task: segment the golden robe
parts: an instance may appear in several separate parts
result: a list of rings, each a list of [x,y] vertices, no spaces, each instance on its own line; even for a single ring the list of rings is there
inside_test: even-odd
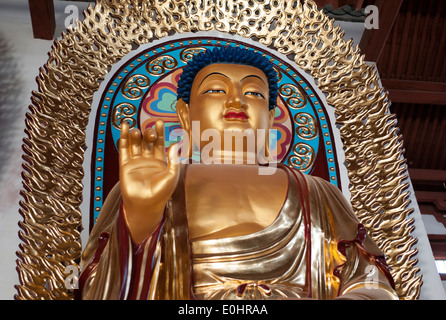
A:
[[[78,298],[87,299],[332,299],[336,298],[353,299],[397,299],[392,278],[387,268],[383,254],[368,236],[339,189],[321,178],[305,175],[282,164],[281,167],[288,174],[288,187],[286,199],[275,221],[263,230],[247,235],[220,239],[189,241],[184,184],[184,176],[187,166],[183,167],[177,188],[166,207],[164,218],[156,230],[137,246],[132,240],[123,216],[119,184],[111,192],[93,229],[82,258],[83,271],[79,280]]]

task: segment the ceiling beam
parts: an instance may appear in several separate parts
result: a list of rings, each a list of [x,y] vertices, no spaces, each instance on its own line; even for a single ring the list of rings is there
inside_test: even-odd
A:
[[[446,92],[446,83],[438,82],[416,81],[409,80],[389,79],[381,79],[384,88],[389,89],[395,89],[408,90],[419,91],[442,92]]]
[[[28,0],[32,26],[34,38],[49,40],[52,40],[54,35],[56,23],[55,20],[54,5],[53,0]]]
[[[446,83],[405,80],[391,79],[382,79],[382,84],[385,89],[389,91],[390,99],[392,102],[399,103],[430,104],[437,105],[446,105]]]
[[[410,178],[414,183],[418,182],[425,183],[429,182],[441,184],[446,182],[446,170],[441,170],[423,169],[409,168],[409,174]]]
[[[428,238],[430,242],[434,255],[436,259],[446,259],[446,235],[428,235]]]
[[[391,89],[385,88],[389,93],[389,97],[392,102],[397,103],[425,104],[430,105],[442,105],[446,106],[446,92],[435,92],[431,91],[411,90]]]
[[[446,210],[446,192],[440,192],[420,191],[415,191],[415,195],[418,203],[433,203],[438,210],[441,211],[445,212]]]
[[[434,241],[436,242],[430,242],[433,253],[435,258],[439,260],[441,259],[442,260],[446,259],[446,242],[443,242],[445,243]]]
[[[374,5],[378,8],[379,22],[379,29],[365,29],[362,37],[359,46],[367,61],[378,62],[388,37],[400,10],[403,0],[377,0]]]

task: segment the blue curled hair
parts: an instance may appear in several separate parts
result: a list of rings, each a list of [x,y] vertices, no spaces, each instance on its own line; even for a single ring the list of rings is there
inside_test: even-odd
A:
[[[209,65],[217,63],[230,63],[247,65],[255,67],[263,71],[268,80],[269,92],[269,111],[275,108],[277,103],[278,89],[278,76],[271,62],[261,54],[252,50],[244,49],[238,47],[226,46],[224,47],[218,47],[201,52],[192,58],[184,68],[178,82],[177,97],[179,99],[183,99],[184,102],[189,103],[192,85],[195,78],[200,70]]]

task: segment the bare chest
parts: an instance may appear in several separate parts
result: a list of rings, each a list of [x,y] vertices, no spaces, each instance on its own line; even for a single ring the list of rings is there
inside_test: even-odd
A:
[[[273,175],[260,175],[257,166],[235,165],[206,165],[199,164],[189,166],[185,180],[186,200],[186,205],[189,227],[189,235],[191,240],[214,239],[245,235],[264,229],[274,221],[280,211],[285,200],[288,186],[288,179],[285,172],[278,169]]]

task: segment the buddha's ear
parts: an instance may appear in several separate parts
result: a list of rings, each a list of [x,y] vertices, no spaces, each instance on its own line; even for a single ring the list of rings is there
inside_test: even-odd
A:
[[[273,109],[269,111],[269,128],[272,129],[274,123],[275,117],[275,108],[273,108]]]
[[[189,110],[189,107],[187,103],[182,100],[184,99],[179,99],[177,102],[176,107],[177,115],[181,125],[182,129],[190,133],[191,126]]]
[[[189,158],[192,153],[192,138],[189,105],[180,98],[177,102],[176,107],[177,115],[181,126],[184,131],[183,134],[183,138],[184,142],[183,147],[184,147],[183,151],[187,151],[187,154],[181,154],[185,158]]]
[[[265,140],[265,157],[268,158],[270,157],[270,146],[269,142],[270,138],[269,134],[270,134],[269,130],[267,130],[267,132]],[[275,108],[271,110],[269,110],[269,129],[272,129],[274,123],[275,117]]]

